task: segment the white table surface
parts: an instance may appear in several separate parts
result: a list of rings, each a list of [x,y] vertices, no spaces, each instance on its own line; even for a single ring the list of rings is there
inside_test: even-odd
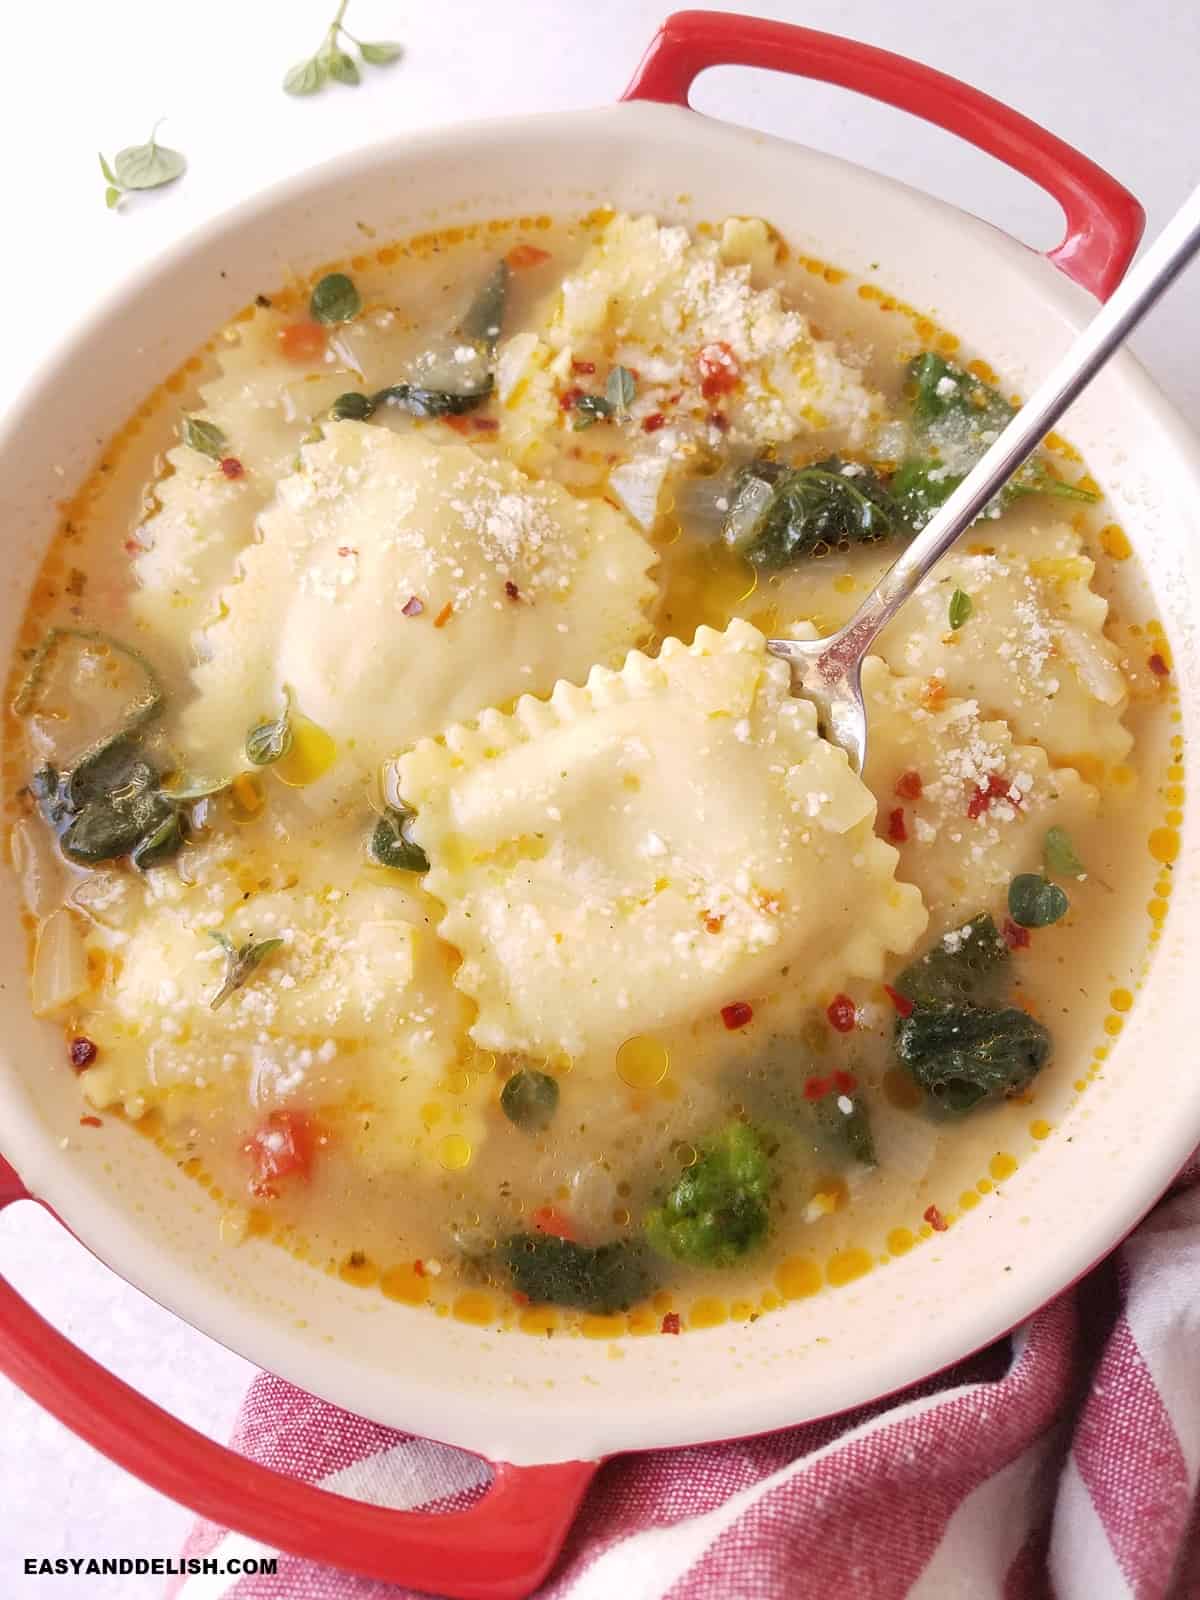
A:
[[[0,254],[0,306],[6,307],[0,405],[11,403],[46,348],[135,263],[288,172],[384,136],[464,118],[600,104],[617,97],[667,8],[669,0],[602,0],[590,6],[551,0],[352,0],[348,21],[360,38],[396,38],[407,46],[403,64],[372,72],[357,91],[334,86],[311,100],[291,100],[278,90],[284,68],[316,47],[335,0],[209,0],[202,6],[147,0],[41,0],[6,16],[7,61],[0,115],[6,248]],[[1198,179],[1195,64],[1200,55],[1200,12],[1162,0],[924,0],[910,7],[883,0],[827,0],[755,5],[741,9],[839,32],[914,56],[982,87],[1075,143],[1139,194],[1154,232]],[[31,1579],[19,1566],[24,1555],[174,1553],[189,1521],[187,1514],[122,1474],[0,1380],[0,1597],[81,1594],[90,1600],[158,1594],[161,1579]],[[32,1206],[0,1214],[0,1271],[84,1348],[191,1423],[219,1438],[226,1434],[252,1370],[119,1282]],[[1038,190],[950,136],[845,93],[768,74],[725,68],[702,81],[694,98],[701,109],[841,154],[947,198],[1042,246],[1057,238],[1057,210]],[[1200,425],[1200,274],[1197,270],[1143,328],[1134,345],[1175,403]],[[140,141],[164,113],[163,140],[186,151],[191,169],[179,186],[134,199],[123,215],[106,214],[95,151]]]

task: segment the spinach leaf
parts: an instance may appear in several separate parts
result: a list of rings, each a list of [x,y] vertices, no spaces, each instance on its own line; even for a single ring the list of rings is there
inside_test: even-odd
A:
[[[391,406],[422,418],[435,418],[466,413],[484,403],[492,393],[493,381],[489,374],[486,384],[478,388],[458,393],[403,383],[389,386],[370,396],[352,391],[339,396],[331,407],[330,415],[333,420],[370,420],[381,406]]]
[[[984,1005],[999,1000],[1006,993],[1010,977],[1011,953],[989,913],[981,913],[963,926],[940,939],[926,953],[895,977],[894,986],[901,995],[913,1002],[945,1003],[965,1001]]]
[[[1062,888],[1038,874],[1027,873],[1016,876],[1010,884],[1008,898],[1009,913],[1015,923],[1024,928],[1039,928],[1049,926],[1061,919],[1069,909],[1069,898]]]
[[[502,259],[493,269],[472,301],[459,325],[459,332],[464,339],[483,343],[490,352],[494,352],[502,327],[511,275],[510,268]]]
[[[869,1167],[877,1166],[877,1157],[866,1102],[857,1095],[845,1095],[832,1091],[809,1103],[812,1116],[821,1137],[843,1156]],[[842,1108],[842,1101],[849,1101],[849,1112]]]
[[[514,1073],[506,1082],[500,1097],[501,1108],[507,1118],[517,1127],[525,1131],[536,1132],[545,1129],[552,1120],[558,1105],[560,1091],[557,1080],[548,1074],[526,1067]]]
[[[315,322],[328,325],[345,323],[353,320],[361,310],[361,297],[351,278],[342,272],[325,275],[315,286],[310,297],[310,315]]]
[[[63,855],[79,864],[92,865],[131,854],[139,867],[159,864],[177,852],[183,841],[183,823],[178,807],[162,792],[158,770],[145,758],[140,743],[132,735],[119,734],[64,773],[47,766],[34,775],[30,787],[47,821],[55,829]]]
[[[410,808],[389,806],[386,813],[375,825],[368,846],[368,855],[379,865],[401,871],[424,873],[429,870],[430,863],[424,849],[410,837],[409,830],[416,813]]]
[[[863,466],[831,456],[809,466],[790,468],[773,461],[757,460],[744,467],[735,478],[731,505],[721,533],[727,544],[765,571],[779,570],[802,560],[854,545],[881,541],[901,529],[901,518],[893,497],[876,473]]]
[[[771,1162],[760,1136],[743,1122],[730,1123],[701,1145],[695,1165],[685,1170],[659,1206],[645,1214],[644,1227],[647,1240],[658,1253],[695,1266],[727,1267],[764,1242],[769,1228],[768,1197],[775,1178]]]
[[[593,1248],[542,1233],[520,1233],[510,1236],[501,1247],[501,1257],[511,1277],[513,1288],[534,1302],[556,1304],[602,1315],[625,1309],[647,1296],[656,1284],[641,1241],[619,1240]]]
[[[1053,1047],[1048,1029],[1017,1007],[993,1008],[966,1003],[917,1000],[910,1015],[896,1021],[895,1046],[898,1057],[940,1110],[953,1115],[965,1114],[985,1102],[1000,1099],[1023,1089],[1049,1061]]]

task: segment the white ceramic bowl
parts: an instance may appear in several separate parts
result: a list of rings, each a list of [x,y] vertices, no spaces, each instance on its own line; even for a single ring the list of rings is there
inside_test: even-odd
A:
[[[944,1236],[839,1291],[823,1293],[748,1325],[624,1342],[617,1360],[602,1341],[541,1341],[461,1325],[360,1293],[257,1240],[232,1251],[218,1244],[210,1202],[148,1143],[111,1118],[94,1137],[78,1138],[78,1084],[61,1066],[61,1033],[30,1018],[15,883],[0,875],[0,1148],[24,1181],[101,1260],[166,1306],[259,1365],[353,1411],[515,1464],[597,1459],[614,1452],[744,1435],[831,1413],[907,1385],[1011,1328],[1106,1253],[1152,1204],[1200,1138],[1200,1077],[1192,1062],[1194,978],[1187,948],[1200,927],[1197,820],[1189,812],[1170,915],[1147,982],[1104,1071],[1034,1160]],[[345,252],[362,217],[384,237],[500,215],[581,212],[602,201],[687,222],[745,212],[770,217],[793,245],[860,273],[880,261],[879,281],[977,346],[1016,385],[1028,388],[1091,313],[1094,303],[1047,262],[980,221],[844,162],[662,104],[647,103],[479,125],[378,146],[306,173],[237,210],[138,273],[52,361],[6,425],[0,455],[9,580],[0,593],[0,649],[8,654],[62,494],[91,468],[96,446],[173,366],[265,285]],[[1200,458],[1194,441],[1132,358],[1123,355],[1104,372],[1071,413],[1068,428],[1140,549],[1174,653],[1187,737],[1200,712]]]

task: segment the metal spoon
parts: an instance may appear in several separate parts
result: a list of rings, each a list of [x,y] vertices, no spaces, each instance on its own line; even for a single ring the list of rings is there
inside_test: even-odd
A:
[[[850,620],[833,634],[813,641],[769,640],[766,648],[791,665],[793,692],[815,703],[823,736],[845,749],[853,769],[861,772],[866,757],[867,725],[861,682],[861,663],[882,630],[938,562],[1040,444],[1044,436],[1200,250],[1200,187],[1195,189],[1152,246],[949,498],[881,579]]]

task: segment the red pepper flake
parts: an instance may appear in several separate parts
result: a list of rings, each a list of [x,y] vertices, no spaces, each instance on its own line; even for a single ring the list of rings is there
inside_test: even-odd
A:
[[[507,597],[512,601],[517,601],[521,598],[519,588],[513,581],[509,580],[504,583],[504,590]]]
[[[522,242],[511,248],[505,256],[505,261],[513,270],[520,270],[536,266],[550,259],[550,252],[533,245]]]
[[[84,1036],[77,1036],[71,1040],[69,1047],[69,1058],[71,1066],[77,1071],[82,1071],[92,1064],[98,1056],[98,1047],[91,1039]]]
[[[849,996],[843,993],[838,993],[833,997],[826,1010],[827,1018],[831,1027],[842,1033],[853,1031],[857,1022],[857,1014],[855,1004]]]
[[[545,1206],[532,1211],[530,1219],[536,1231],[571,1242],[575,1241],[575,1229],[569,1218],[552,1206]]]
[[[967,806],[967,815],[970,820],[976,820],[987,811],[996,799],[1008,799],[1010,803],[1019,806],[1020,801],[1012,798],[1012,787],[1010,779],[998,774],[990,774],[986,787],[976,786]]]
[[[525,1306],[530,1304],[530,1296],[518,1290],[514,1290],[510,1292],[512,1300],[518,1305]]]
[[[475,416],[470,419],[471,426],[475,432],[489,434],[499,432],[499,422],[496,418]]]
[[[579,400],[585,395],[585,391],[577,385],[564,391],[559,399],[559,408],[564,411],[568,411],[574,408]]]
[[[571,365],[571,370],[574,375],[593,375],[596,371],[596,363],[591,361],[583,360],[576,358],[572,358]]]
[[[79,1117],[79,1122],[81,1126],[96,1127],[98,1128],[103,1126],[102,1120],[98,1117],[93,1115],[84,1115]]]
[[[447,602],[438,613],[434,620],[434,626],[439,629],[444,627],[453,613],[453,606],[452,602]]]
[[[1164,657],[1160,653],[1156,652],[1148,658],[1147,665],[1150,671],[1159,677],[1169,675],[1170,669]]]
[[[352,556],[356,556],[360,553],[356,547],[344,546],[340,546],[337,551],[338,556],[343,558]]]
[[[735,1002],[722,1007],[720,1014],[726,1028],[731,1031],[735,1031],[749,1024],[753,1016],[753,1007],[745,1002]]]
[[[934,1231],[943,1232],[948,1230],[948,1225],[939,1209],[936,1205],[930,1205],[923,1214],[924,1219]]]
[[[885,984],[884,989],[896,1011],[903,1019],[913,1014],[914,1003],[891,985]]]
[[[666,419],[662,412],[654,412],[643,419],[642,426],[644,432],[651,433],[656,432],[665,425]]]
[[[144,548],[136,539],[131,538],[124,540],[123,547],[127,554],[134,555],[139,555],[144,552]]]
[[[241,478],[245,475],[245,469],[243,463],[237,458],[231,456],[220,459],[219,466],[221,471],[226,478],[233,480]]]
[[[923,783],[920,774],[914,770],[910,770],[901,774],[894,785],[894,793],[901,798],[914,801],[921,798],[923,791]]]
[[[461,415],[447,415],[441,419],[443,423],[464,438],[471,430],[471,418]]]
[[[803,1091],[804,1099],[814,1101],[824,1098],[833,1089],[833,1077],[828,1077],[811,1076],[805,1080]]]
[[[890,810],[887,833],[888,839],[895,844],[901,844],[907,842],[908,838],[904,809],[900,807]]]
[[[724,341],[718,341],[701,348],[697,358],[697,364],[701,379],[701,392],[705,399],[712,399],[730,392],[742,381],[736,357],[730,345]]]
[[[1009,948],[1014,950],[1028,947],[1031,942],[1031,935],[1029,930],[1017,924],[1010,918],[1006,918],[1003,925],[1002,932],[1005,941]]]
[[[717,915],[706,913],[702,915],[703,926],[707,932],[714,935],[720,932],[724,925],[725,919],[724,915]]]
[[[707,416],[707,424],[723,434],[728,431],[730,427],[730,422],[728,417],[723,413],[718,411],[714,411]]]
[[[832,1074],[833,1087],[840,1095],[853,1095],[857,1088],[857,1081],[853,1074],[843,1069],[838,1069]]]
[[[415,617],[421,615],[425,609],[424,604],[419,597],[412,595],[401,609],[401,614],[407,617]]]
[[[663,1316],[661,1326],[661,1333],[669,1335],[679,1335],[681,1331],[681,1324],[679,1314],[675,1312],[668,1312]]]
[[[426,1276],[426,1270],[422,1259],[416,1259],[413,1264],[413,1268],[415,1275],[422,1278]]]

